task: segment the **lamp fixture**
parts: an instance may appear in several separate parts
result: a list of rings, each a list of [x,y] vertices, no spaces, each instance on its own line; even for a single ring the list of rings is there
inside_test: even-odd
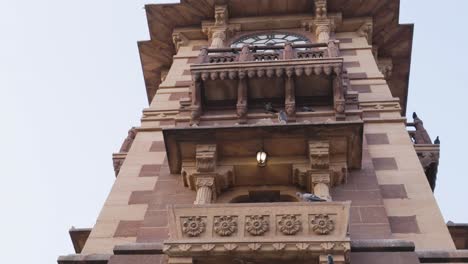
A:
[[[259,167],[264,167],[266,166],[267,158],[267,154],[263,149],[259,151],[258,151],[256,156],[257,160],[257,163]]]

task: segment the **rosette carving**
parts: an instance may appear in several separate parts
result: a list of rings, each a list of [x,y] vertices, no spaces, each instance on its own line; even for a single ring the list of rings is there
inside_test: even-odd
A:
[[[182,226],[182,231],[186,234],[191,237],[196,237],[203,233],[205,231],[206,225],[202,217],[196,216],[191,216],[193,217],[189,217],[183,221]]]
[[[301,227],[301,221],[294,215],[283,215],[278,223],[279,229],[280,232],[286,235],[294,235],[300,231]]]
[[[269,223],[267,217],[263,216],[255,215],[256,216],[251,216],[247,217],[246,226],[246,231],[250,234],[254,236],[258,236],[262,235],[268,231],[269,229]]]
[[[335,226],[334,221],[330,219],[328,215],[322,214],[318,215],[315,215],[311,222],[312,226],[312,230],[316,233],[322,235],[328,234],[332,231],[334,230]]]
[[[216,217],[214,223],[214,229],[215,233],[221,236],[230,236],[236,232],[237,230],[237,218],[232,216],[219,216],[221,217]]]

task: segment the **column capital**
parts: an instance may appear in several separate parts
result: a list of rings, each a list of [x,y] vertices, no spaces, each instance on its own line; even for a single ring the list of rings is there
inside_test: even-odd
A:
[[[205,175],[201,176],[202,175],[198,176],[197,175],[195,184],[197,191],[199,188],[206,187],[207,187],[211,189],[214,189],[215,185],[215,175]]]

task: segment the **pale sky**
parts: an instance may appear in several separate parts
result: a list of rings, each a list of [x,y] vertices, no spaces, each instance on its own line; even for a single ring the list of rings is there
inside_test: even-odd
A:
[[[115,178],[110,155],[118,150],[130,127],[138,125],[142,109],[148,106],[136,41],[149,39],[143,4],[161,2],[144,0],[79,0],[0,0],[0,119],[3,123],[0,133],[0,178],[0,225],[2,229],[0,243],[3,263],[56,263],[57,256],[74,253],[68,233],[69,227],[92,227]],[[446,0],[442,2],[433,0],[402,0],[401,23],[416,23],[408,109],[408,117],[415,110],[420,115],[432,137],[439,135],[441,139],[441,157],[436,192],[436,196],[446,221],[468,222],[468,209],[466,211],[468,175],[465,170],[464,150],[468,149],[468,142],[463,138],[468,128],[463,107],[467,105],[468,90],[466,84],[468,54],[465,49],[468,40],[465,20],[468,0]]]

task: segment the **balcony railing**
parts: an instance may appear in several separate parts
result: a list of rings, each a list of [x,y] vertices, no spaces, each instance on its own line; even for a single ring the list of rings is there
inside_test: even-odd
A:
[[[199,58],[198,64],[191,65],[191,70],[193,82],[191,94],[191,113],[192,124],[198,124],[204,109],[214,105],[231,106],[237,111],[239,123],[246,123],[249,105],[257,106],[266,100],[275,102],[284,109],[289,121],[295,121],[297,102],[310,106],[317,102],[332,106],[338,120],[344,120],[346,107],[347,95],[348,79],[343,67],[343,59],[339,57],[339,50],[335,40],[328,43],[294,45],[257,47],[247,46],[240,48],[202,49]]]
[[[350,250],[349,238],[347,234],[349,218],[350,202],[325,202],[323,203],[292,203],[216,204],[200,206],[175,206],[169,209],[171,238],[165,242],[165,253],[170,256],[181,257],[207,257],[228,255],[233,256],[243,256],[260,253],[276,256],[295,255],[302,252],[312,256],[317,256],[324,253],[341,255]]]
[[[436,183],[437,175],[440,153],[440,141],[438,136],[434,142],[433,142],[424,126],[423,121],[418,117],[416,113],[413,113],[413,118],[415,120],[411,123],[407,123],[407,127],[414,129],[408,131],[410,137],[414,144],[415,149],[420,160],[420,161],[432,190],[434,191]]]
[[[339,56],[339,50],[336,43],[331,40],[328,44],[324,43],[295,45],[287,44],[284,46],[245,46],[242,48],[228,48],[210,49],[206,48],[202,49],[199,58],[199,64],[208,64],[217,63],[236,62],[259,61],[271,61],[297,59],[319,59],[337,57]]]

